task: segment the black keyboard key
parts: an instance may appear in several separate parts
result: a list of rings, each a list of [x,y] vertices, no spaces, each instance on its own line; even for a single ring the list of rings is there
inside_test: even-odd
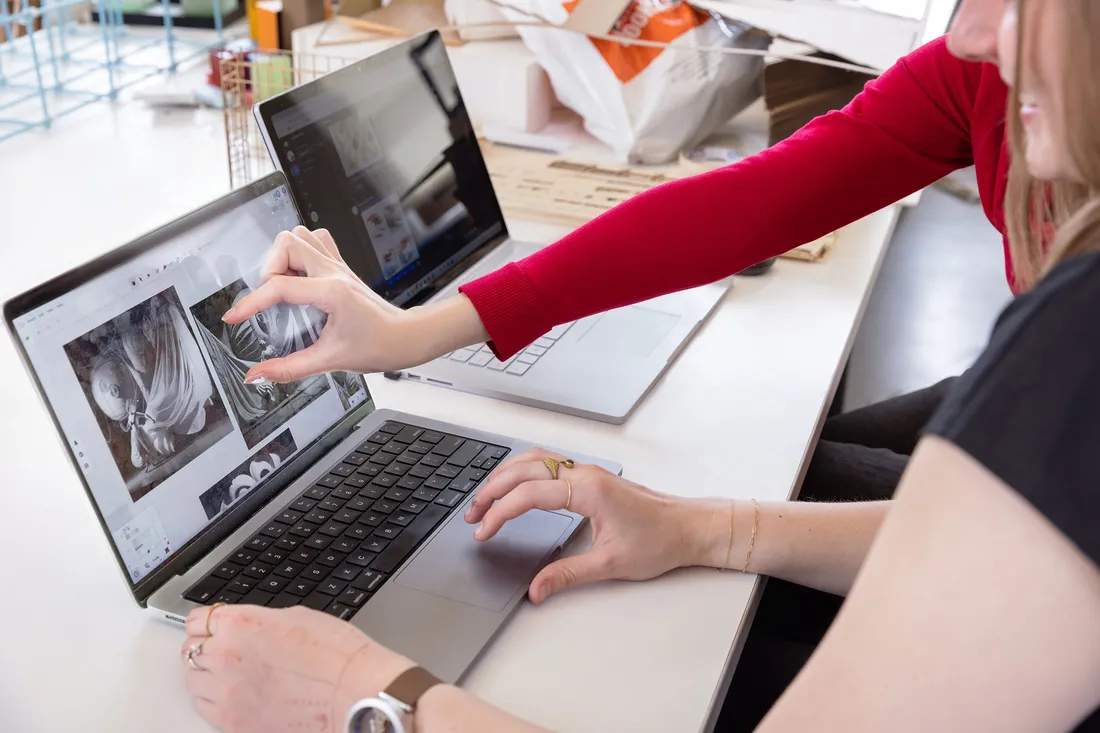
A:
[[[356,511],[345,508],[335,514],[332,521],[340,522],[347,524],[351,524],[357,521],[362,512],[360,511]]]
[[[433,504],[428,507],[406,528],[389,545],[372,564],[370,568],[387,574],[394,572],[408,556],[435,528],[450,513],[447,508],[438,504]]]
[[[300,578],[299,578],[292,581],[287,585],[286,592],[299,596],[299,598],[309,595],[316,588],[316,583]]]
[[[395,465],[402,465],[407,468],[417,464],[422,457],[418,454],[407,451],[397,457],[396,464],[391,464],[391,468]]]
[[[368,458],[362,454],[358,453],[352,453],[343,459],[343,462],[357,467],[366,462]]]
[[[486,460],[491,459],[491,449],[487,447],[468,465],[477,468],[481,468]]]
[[[335,492],[329,496],[330,497],[320,503],[315,511],[326,512],[330,514],[341,509],[345,501],[341,501],[334,498]]]
[[[368,456],[375,454],[380,450],[382,444],[368,442],[363,444],[356,449],[356,453]]]
[[[302,601],[301,605],[305,606],[314,610],[323,611],[333,602],[331,597],[317,592],[313,593]]]
[[[363,543],[360,547],[361,550],[377,554],[382,552],[389,546],[389,541],[379,537],[371,537]]]
[[[329,548],[329,551],[344,554],[354,551],[359,546],[360,538],[346,536],[337,538]]]
[[[369,499],[374,500],[380,499],[393,484],[389,486],[371,484],[360,491],[358,495],[360,497]]]
[[[381,452],[390,454],[396,457],[405,451],[408,446],[404,443],[392,442],[384,445]]]
[[[280,593],[289,583],[288,579],[275,576],[271,576],[263,580],[258,583],[258,588],[274,595]]]
[[[422,441],[417,441],[409,446],[408,451],[412,453],[421,454],[425,454],[431,451],[433,444]]]
[[[301,598],[287,592],[283,592],[274,598],[268,605],[268,607],[278,609],[289,608],[297,605],[301,602]]]
[[[449,487],[451,479],[443,476],[433,476],[426,481],[423,486],[428,489],[443,490]]]
[[[322,550],[328,548],[333,541],[332,537],[318,533],[306,541],[306,546],[313,549]]]
[[[434,472],[434,467],[421,464],[413,467],[409,472],[406,478],[425,479],[430,477]]]
[[[212,576],[227,581],[231,579],[241,571],[242,566],[230,562],[226,562],[213,571]]]
[[[421,428],[410,426],[405,426],[400,432],[396,434],[394,440],[405,443],[412,443],[418,440],[425,431]]]
[[[358,520],[360,524],[364,524],[368,526],[373,527],[380,525],[385,519],[386,515],[382,513],[373,511],[366,511]]]
[[[425,456],[424,456],[420,463],[423,465],[435,468],[441,466],[445,463],[446,459],[444,456],[430,454]]]
[[[400,433],[406,426],[400,423],[392,422],[386,422],[379,430],[379,432],[384,433],[391,436]]]
[[[440,491],[424,487],[415,492],[412,496],[413,500],[428,502],[432,501],[439,495]]]
[[[379,431],[375,433],[368,438],[368,442],[383,445],[391,440],[394,433],[399,432],[399,430],[393,432]]]
[[[290,552],[297,549],[302,542],[304,538],[290,533],[286,533],[273,547],[277,547],[281,550]]]
[[[257,582],[253,579],[246,576],[240,575],[230,584],[226,587],[226,591],[235,593],[239,595],[244,595],[251,591],[256,586]]]
[[[372,593],[377,590],[386,579],[386,574],[373,569],[369,569],[362,572],[358,578],[352,583],[352,587]]]
[[[272,541],[270,538],[262,536],[255,536],[245,546],[245,548],[255,551],[263,551],[270,545]]]
[[[357,493],[359,487],[355,487],[347,485],[342,485],[340,488],[334,489],[329,498],[331,500],[335,498],[341,505]]]
[[[393,454],[384,452],[379,452],[370,458],[370,463],[382,466],[388,466],[397,457]]]
[[[324,609],[324,612],[341,620],[348,620],[353,616],[357,609],[338,602],[334,602]]]
[[[384,498],[400,503],[411,497],[412,491],[410,490],[396,487],[391,489],[385,494]]]
[[[319,531],[324,534],[335,538],[343,534],[349,525],[334,521],[331,521],[320,529]]]
[[[343,554],[329,551],[320,554],[316,560],[316,564],[332,568],[339,566],[344,561],[345,557]]]
[[[448,489],[465,493],[467,493],[477,485],[477,482],[463,477],[459,477],[452,482],[448,487]]]
[[[346,511],[363,512],[367,510],[374,501],[362,496],[357,496],[349,501],[345,507]],[[382,497],[374,497],[378,499]]]
[[[452,466],[443,466],[438,469],[434,475],[439,476],[449,479],[457,478],[460,474],[460,469]]]
[[[497,446],[490,446],[489,449],[491,458],[498,460],[502,458],[507,454],[508,450],[509,449]]]
[[[441,441],[445,436],[441,433],[431,431],[427,431],[419,437],[421,441],[434,445]]]
[[[362,550],[358,550],[353,552],[348,556],[347,561],[354,565],[367,568],[377,555],[375,553]]]
[[[302,521],[290,530],[291,534],[306,538],[312,537],[317,528],[316,525]]]
[[[242,594],[223,589],[213,600],[213,603],[217,603],[234,604],[240,602]]]
[[[452,455],[466,442],[463,438],[452,436],[446,436],[434,446],[432,450],[432,454],[447,457]]]
[[[470,440],[465,443],[453,454],[447,459],[447,463],[455,466],[466,467],[472,461],[486,448],[485,444]]]
[[[497,466],[499,461],[496,459],[486,459],[481,466],[482,469],[486,471],[490,471]]]
[[[331,516],[331,512],[322,510],[323,509],[318,508],[306,515],[303,521],[317,525],[321,525],[328,521]]]
[[[384,465],[370,464],[366,464],[357,471],[357,475],[361,474],[362,476],[370,478],[379,475],[384,469]]]
[[[330,489],[338,487],[343,482],[343,477],[331,475],[326,475],[320,479],[317,483],[318,486]]]
[[[301,512],[297,512],[288,509],[276,515],[275,520],[280,523],[291,526],[298,522],[301,518],[302,514]]]
[[[289,561],[293,563],[301,564],[305,565],[311,563],[318,555],[320,551],[307,548],[301,548],[290,556]]]
[[[408,526],[412,522],[416,515],[415,513],[407,512],[402,510],[390,516],[388,522],[404,527]]]
[[[257,561],[265,564],[276,565],[286,559],[288,552],[277,548],[270,548],[258,557]]]
[[[241,565],[248,565],[256,558],[257,553],[242,548],[229,558],[229,561]]]
[[[263,579],[272,571],[273,566],[258,562],[254,562],[253,564],[243,570],[243,574],[255,579]]]
[[[396,502],[388,499],[383,498],[375,502],[371,507],[372,511],[384,514],[390,514],[398,508],[400,502]]]
[[[322,565],[312,565],[304,571],[297,580],[305,582],[317,583],[328,577],[333,568]]]
[[[203,579],[185,593],[184,598],[200,604],[212,603],[214,599],[225,585],[225,580],[212,576]]]
[[[349,588],[339,597],[339,602],[345,605],[357,608],[361,606],[368,599],[370,594],[365,591],[353,588]]]
[[[434,504],[452,508],[462,501],[464,495],[456,491],[451,490],[446,490],[439,495],[436,499]]]
[[[316,504],[316,500],[303,497],[298,499],[295,503],[291,505],[291,509],[299,512],[306,513],[313,509]]]
[[[270,593],[257,588],[255,588],[240,599],[241,604],[265,606],[273,600],[274,596]]]
[[[417,490],[424,481],[421,479],[410,476],[406,476],[397,483],[397,487],[413,491]]]
[[[410,468],[409,464],[398,462],[390,464],[385,470],[385,474],[400,477],[404,476]]]
[[[401,527],[393,524],[387,523],[375,529],[374,535],[388,540],[392,540],[399,536],[402,530]]]
[[[355,475],[345,479],[344,486],[360,489],[364,487],[368,484],[368,478],[359,475]],[[346,497],[350,499],[352,497]]]
[[[330,469],[330,474],[338,476],[342,479],[352,475],[357,467],[350,464],[342,463]]]
[[[292,579],[298,576],[301,571],[305,568],[304,564],[292,562],[288,562],[284,563],[280,563],[274,571],[275,575],[280,576],[286,579]]]
[[[330,577],[336,579],[347,581],[353,581],[360,573],[362,568],[352,564],[346,564],[342,566]]]
[[[355,524],[346,531],[343,539],[345,539],[360,542],[370,536],[373,530],[372,526],[368,526],[363,524]]]
[[[329,493],[329,489],[321,486],[314,486],[302,495],[307,498],[320,501],[325,498]]]
[[[332,596],[337,596],[343,593],[347,586],[346,582],[334,579],[330,579],[325,581],[318,585],[317,592]]]
[[[400,506],[400,511],[413,514],[419,514],[430,502],[426,501],[422,501],[415,499],[410,499]]]
[[[475,482],[479,482],[487,476],[487,472],[483,470],[475,468],[467,468],[462,472],[461,477],[466,478]]]

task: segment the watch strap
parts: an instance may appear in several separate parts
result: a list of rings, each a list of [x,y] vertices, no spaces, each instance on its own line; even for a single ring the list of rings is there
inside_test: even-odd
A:
[[[406,708],[409,715],[413,713],[420,698],[430,689],[443,682],[423,668],[417,666],[407,670],[397,677],[386,689],[383,694]]]

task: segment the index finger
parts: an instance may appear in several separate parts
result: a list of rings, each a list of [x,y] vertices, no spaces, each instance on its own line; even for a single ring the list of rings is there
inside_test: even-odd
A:
[[[318,308],[326,313],[330,313],[329,292],[332,282],[313,278],[281,275],[276,275],[244,297],[223,315],[223,321],[232,324],[240,323],[258,313],[281,303],[296,305],[310,305]]]
[[[308,243],[294,232],[284,231],[277,236],[272,249],[261,271],[261,280],[265,282],[273,277],[295,272],[303,272],[309,275],[317,275],[325,262],[326,255]]]

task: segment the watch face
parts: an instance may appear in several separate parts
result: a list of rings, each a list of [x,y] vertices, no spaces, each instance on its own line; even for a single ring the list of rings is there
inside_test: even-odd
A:
[[[364,733],[394,733],[394,729],[391,724],[389,719],[380,709],[374,709],[369,711],[364,728]]]

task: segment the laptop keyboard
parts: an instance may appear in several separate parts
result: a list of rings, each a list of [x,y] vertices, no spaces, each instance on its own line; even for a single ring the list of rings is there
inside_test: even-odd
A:
[[[261,605],[278,608],[302,605],[345,619],[354,615],[421,544],[509,452],[507,448],[389,421],[334,467],[329,473],[275,514],[269,523],[182,595],[185,599],[208,605],[217,602]]]
[[[516,376],[523,376],[564,336],[576,322],[556,326],[547,334],[507,361],[502,362],[498,360],[488,346],[483,344],[478,348],[473,347],[460,349],[443,357],[451,360]]]

